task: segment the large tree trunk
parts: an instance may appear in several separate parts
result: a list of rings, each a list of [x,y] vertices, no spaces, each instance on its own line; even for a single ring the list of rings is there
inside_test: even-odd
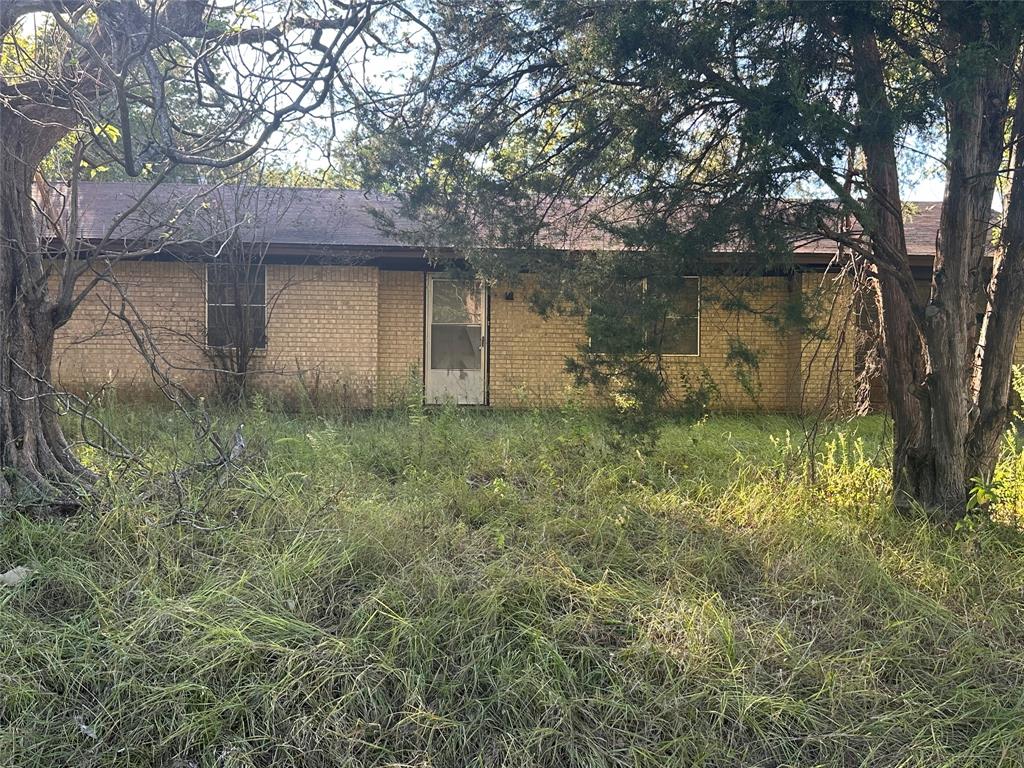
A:
[[[940,505],[948,490],[937,475],[932,433],[932,404],[927,379],[927,351],[921,324],[922,310],[907,255],[891,107],[887,98],[880,52],[873,34],[867,28],[859,28],[852,35],[855,57],[855,82],[865,130],[863,143],[866,165],[866,179],[869,190],[866,219],[862,224],[871,237],[877,272],[877,297],[887,376],[887,399],[893,422],[893,448],[892,481],[895,504],[902,507],[915,503],[928,507]]]
[[[963,515],[968,488],[974,475],[991,476],[998,452],[970,455],[969,447],[981,413],[976,390],[977,374],[989,368],[1008,388],[1011,371],[998,358],[1000,344],[990,350],[980,347],[977,317],[983,285],[986,248],[992,217],[992,205],[997,175],[1004,157],[1004,144],[1012,71],[1019,35],[1013,30],[1002,30],[996,25],[987,28],[977,14],[952,5],[941,7],[952,38],[966,46],[985,41],[993,54],[986,67],[979,67],[972,53],[954,59],[948,66],[962,78],[955,94],[947,99],[945,106],[949,127],[945,155],[947,178],[935,257],[930,300],[924,316],[930,363],[929,387],[933,404],[932,440],[935,446],[936,474],[944,489],[938,500],[946,517]],[[1008,342],[1010,357],[1019,327],[1019,314],[1005,311],[1006,292],[989,297],[996,325],[1004,324],[1017,314],[1016,328],[998,328]],[[1008,412],[998,415],[988,409],[986,419],[995,418],[1000,436],[1005,429]],[[1012,286],[1010,272],[1004,272],[1005,288]]]
[[[975,381],[977,407],[968,452],[969,471],[972,477],[991,478],[998,458],[1002,439],[1012,414],[1012,384],[1014,352],[1024,315],[1024,174],[1014,172],[1001,235],[1002,253],[998,255],[989,284],[988,293],[990,300],[983,323],[977,354]],[[1011,168],[1024,163],[1024,78],[1017,83],[1016,101],[1011,142]]]
[[[69,450],[60,425],[56,398],[51,382],[53,345],[57,319],[61,316],[48,298],[46,264],[37,234],[36,219],[38,213],[32,199],[32,187],[37,165],[63,128],[41,125],[0,106],[0,500],[20,500],[28,504],[65,507],[73,503],[75,487],[91,477]]]
[[[983,25],[972,10],[964,13],[956,5],[943,7],[953,48],[964,60],[951,56],[947,66],[963,80],[945,105],[949,126],[946,150],[947,182],[927,304],[917,296],[907,254],[902,218],[893,116],[887,96],[883,62],[874,34],[868,27],[852,28],[855,80],[861,111],[869,204],[864,228],[871,234],[877,274],[888,378],[888,393],[894,431],[893,487],[897,506],[920,505],[938,519],[948,520],[963,516],[973,476],[991,477],[1009,414],[1010,363],[1024,308],[1021,248],[1008,247],[992,278],[985,329],[980,335],[977,317],[996,178],[1004,155],[1004,135],[1013,65],[1020,38],[1016,29]],[[988,68],[980,68],[968,49],[982,41],[994,50]]]

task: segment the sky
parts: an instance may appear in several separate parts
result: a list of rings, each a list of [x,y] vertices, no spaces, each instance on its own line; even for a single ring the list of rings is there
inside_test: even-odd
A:
[[[901,190],[904,201],[909,202],[942,201],[944,194],[944,178],[934,177],[922,180]]]

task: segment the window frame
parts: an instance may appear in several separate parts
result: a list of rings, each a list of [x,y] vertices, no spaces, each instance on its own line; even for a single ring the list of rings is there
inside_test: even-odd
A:
[[[659,358],[696,358],[701,356],[702,340],[702,277],[698,275],[683,275],[682,281],[697,280],[696,312],[694,317],[696,321],[696,353],[659,353]],[[600,355],[605,353],[593,350],[593,337],[587,336],[587,345],[592,354]],[[641,292],[645,293],[648,289],[648,278],[643,278],[639,281],[641,288]],[[672,317],[683,319],[682,315],[667,313],[666,320]],[[649,333],[649,330],[644,332]]]
[[[702,324],[701,320],[702,312],[702,278],[698,275],[689,275],[681,277],[683,281],[692,280],[697,280],[696,295],[696,311],[694,317],[696,321],[696,352],[692,353],[661,353],[661,358],[695,358],[701,356],[702,338]],[[682,315],[670,312],[666,314],[666,320],[671,318],[680,319],[685,319]],[[646,280],[644,284],[646,290]]]
[[[430,290],[429,301],[425,305],[424,330],[426,343],[424,361],[424,368],[428,371],[486,371],[486,354],[489,343],[487,329],[488,319],[488,292],[486,284],[477,278],[470,283],[476,296],[478,319],[476,323],[434,321],[433,316],[437,307],[436,300],[438,284],[462,285],[466,282],[454,277],[432,276],[430,280]],[[480,328],[480,338],[478,342],[479,364],[478,368],[434,368],[433,363],[433,356],[435,349],[433,338],[433,326]]]
[[[210,349],[237,349],[237,345],[227,344],[219,345],[210,343],[210,307],[235,307],[237,304],[211,303],[210,298],[211,268],[224,267],[224,263],[208,262],[204,266],[204,294],[206,319],[204,345]],[[262,304],[247,302],[242,305],[247,308],[254,307],[263,307],[263,322],[262,345],[253,345],[250,351],[257,354],[266,352],[269,346],[269,319],[267,307],[267,274],[266,265],[261,264],[257,265],[251,265],[262,272],[262,283],[263,289]],[[246,293],[251,296],[251,292]]]

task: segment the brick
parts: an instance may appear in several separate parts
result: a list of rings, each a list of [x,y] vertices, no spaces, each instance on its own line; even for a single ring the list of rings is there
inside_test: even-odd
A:
[[[395,271],[359,266],[268,265],[266,271],[269,312],[267,350],[259,355],[252,383],[259,389],[279,395],[338,398],[357,406],[398,404],[422,380],[425,272]],[[664,359],[672,396],[682,396],[684,374],[695,384],[706,369],[719,388],[719,407],[728,410],[836,410],[852,402],[854,358],[849,309],[852,292],[844,279],[816,273],[791,277],[703,278],[700,355]],[[495,407],[554,406],[576,397],[596,403],[596,393],[575,391],[564,364],[586,341],[585,322],[580,316],[538,316],[527,302],[532,277],[492,287],[489,317],[489,401]],[[205,321],[204,272],[202,265],[174,262],[134,262],[116,265],[115,279],[148,327],[148,335],[166,373],[195,393],[210,392],[214,381],[202,348]],[[118,291],[102,284],[81,306],[56,339],[54,373],[58,384],[74,391],[94,390],[108,382],[132,395],[157,389],[154,379],[126,327],[107,310],[122,307]],[[797,290],[809,295],[826,288],[840,298],[816,319],[824,338],[781,331],[766,320]],[[739,339],[758,355],[755,398],[743,388],[729,359],[730,339]],[[727,311],[714,299],[742,294],[754,312]]]

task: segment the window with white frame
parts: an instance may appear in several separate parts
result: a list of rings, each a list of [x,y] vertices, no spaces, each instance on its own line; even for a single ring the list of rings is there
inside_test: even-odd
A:
[[[242,349],[265,349],[267,344],[266,324],[267,320],[265,267],[246,263],[207,264],[206,273],[207,328],[207,342],[208,346]]]

